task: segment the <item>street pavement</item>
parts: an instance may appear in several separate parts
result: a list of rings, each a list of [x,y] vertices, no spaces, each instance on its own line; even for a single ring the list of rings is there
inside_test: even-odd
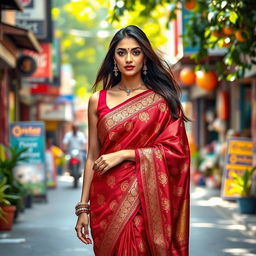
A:
[[[225,255],[234,256],[256,256],[256,236],[251,233],[241,222],[233,218],[233,212],[236,212],[236,203],[229,202],[222,200],[219,196],[219,191],[215,189],[215,195],[211,193],[209,196],[208,191],[203,188],[197,187],[192,187],[191,192],[191,216],[190,249],[190,256],[227,256]]]
[[[74,229],[76,218],[74,211],[75,203],[80,200],[81,184],[79,189],[73,189],[71,177],[65,176],[58,177],[58,188],[48,190],[48,203],[35,203],[32,209],[27,209],[25,213],[21,214],[13,227],[13,231],[0,232],[0,256],[6,256],[93,256],[92,245],[87,246],[78,240]],[[210,196],[203,189],[191,187],[191,221],[190,244],[190,256],[222,256],[226,255],[243,256],[256,256],[256,241],[255,236],[251,236],[244,226],[240,224],[218,206],[218,197]]]
[[[76,216],[74,212],[75,205],[80,199],[81,183],[80,188],[76,189],[72,188],[72,179],[68,176],[63,176],[58,178],[58,187],[55,189],[51,189],[47,192],[48,203],[38,203],[34,204],[32,209],[28,209],[18,218],[18,222],[13,226],[13,230],[10,232],[0,232],[0,237],[12,239],[8,240],[4,240],[10,243],[1,243],[1,239],[0,240],[0,256],[81,256],[93,256],[92,245],[84,245],[76,236],[75,228]],[[16,238],[21,239],[26,239],[20,243],[14,243],[20,241]]]

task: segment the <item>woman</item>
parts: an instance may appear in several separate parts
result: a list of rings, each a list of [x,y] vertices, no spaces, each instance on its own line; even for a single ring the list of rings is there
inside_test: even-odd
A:
[[[89,101],[89,148],[84,177],[81,201],[76,207],[76,213],[78,217],[76,228],[78,238],[87,245],[92,242],[88,233],[89,213],[90,211],[90,224],[94,245],[94,251],[96,256],[133,256],[137,255],[170,256],[188,256],[189,222],[189,166],[190,162],[189,149],[183,121],[187,119],[183,113],[174,81],[169,69],[153,50],[144,32],[135,26],[129,26],[118,31],[113,38],[106,56],[96,78],[95,87],[102,81],[104,89],[92,95]]]

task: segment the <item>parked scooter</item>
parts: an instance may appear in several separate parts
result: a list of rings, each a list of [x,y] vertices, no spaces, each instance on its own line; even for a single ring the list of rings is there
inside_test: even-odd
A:
[[[68,155],[66,155],[66,158],[68,162],[68,170],[71,176],[74,178],[73,183],[73,187],[76,188],[78,187],[78,183],[80,176],[81,178],[82,172],[82,167],[83,169],[82,163],[83,165],[82,160],[81,153],[80,151],[76,149],[72,149]]]

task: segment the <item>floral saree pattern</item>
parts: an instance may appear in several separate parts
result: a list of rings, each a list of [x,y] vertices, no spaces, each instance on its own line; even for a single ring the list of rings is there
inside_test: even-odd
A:
[[[94,244],[95,256],[188,256],[189,228],[189,177],[190,155],[184,124],[181,116],[175,120],[171,117],[168,105],[164,98],[149,89],[129,99],[113,108],[108,108],[106,102],[106,90],[101,90],[98,111],[99,118],[98,125],[98,135],[101,146],[101,155],[125,149],[135,149],[135,161],[125,161],[111,169],[101,176],[100,172],[95,172],[91,186],[90,194],[91,212],[90,222]]]

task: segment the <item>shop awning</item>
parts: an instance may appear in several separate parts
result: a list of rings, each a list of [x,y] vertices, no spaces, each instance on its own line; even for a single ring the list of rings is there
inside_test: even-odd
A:
[[[2,35],[5,36],[9,37],[10,40],[15,44],[17,48],[21,48],[28,49],[38,52],[42,51],[41,50],[40,44],[34,35],[30,30],[25,30],[27,29],[20,28],[4,23],[0,23],[0,30],[2,31]]]
[[[22,11],[23,9],[23,7],[20,1],[18,0],[1,0],[0,6],[2,10],[17,10]]]

